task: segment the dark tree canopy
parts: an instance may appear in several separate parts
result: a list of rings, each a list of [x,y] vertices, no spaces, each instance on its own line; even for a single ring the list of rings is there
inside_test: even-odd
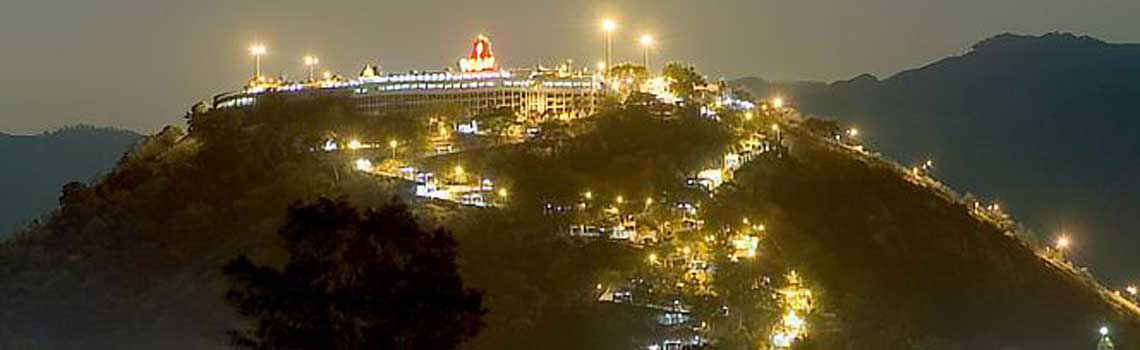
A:
[[[670,80],[670,85],[669,89],[675,94],[679,96],[687,96],[694,91],[696,85],[705,84],[706,81],[694,67],[680,62],[670,62],[663,69],[663,76]]]
[[[323,198],[310,205],[295,205],[289,209],[287,223],[279,232],[290,260],[280,268],[256,265],[243,255],[233,260],[224,268],[233,285],[226,298],[242,315],[256,322],[252,330],[231,331],[231,340],[237,348],[264,350],[303,349],[353,350],[360,349],[454,349],[477,333],[483,326],[482,293],[464,288],[455,263],[456,244],[450,233],[444,230],[426,231],[419,226],[405,205],[394,202],[378,209],[357,210],[343,199],[333,200]]]

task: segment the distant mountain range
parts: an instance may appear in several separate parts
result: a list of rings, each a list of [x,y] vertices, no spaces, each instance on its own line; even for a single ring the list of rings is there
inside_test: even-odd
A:
[[[1140,117],[1140,45],[1107,43],[1087,36],[1054,33],[1038,36],[1003,34],[978,42],[969,52],[883,79],[864,74],[852,79],[830,83],[809,82],[775,83],[756,78],[739,79],[732,84],[748,88],[757,96],[785,95],[803,113],[832,117],[860,128],[867,143],[890,157],[918,163],[930,157],[936,164],[935,175],[963,190],[971,190],[980,197],[998,200],[1030,225],[1043,240],[1066,231],[1080,241],[1076,257],[1116,283],[1138,278],[1125,268],[1140,266],[1140,257],[1133,253],[1140,240],[1135,236],[1140,208]]]
[[[4,167],[0,174],[0,211],[0,237],[7,235],[17,227],[57,206],[57,200],[61,186],[71,181],[89,182],[98,174],[111,169],[119,158],[142,135],[126,130],[79,125],[37,135],[12,135],[0,133],[0,162]]]

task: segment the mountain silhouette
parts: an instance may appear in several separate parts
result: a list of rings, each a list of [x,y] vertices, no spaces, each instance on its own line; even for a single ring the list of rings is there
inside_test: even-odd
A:
[[[832,117],[859,128],[867,143],[888,156],[916,164],[932,158],[937,165],[934,174],[959,188],[1002,203],[1030,225],[1041,239],[1049,239],[1065,231],[1078,239],[1077,259],[1118,285],[1133,277],[1123,267],[1140,265],[1140,257],[1132,253],[1140,241],[1134,234],[1140,215],[1140,186],[1135,180],[1140,174],[1140,88],[1140,45],[1107,43],[1090,37],[1059,33],[1036,36],[1003,34],[978,42],[969,52],[882,79],[866,74],[833,83],[774,83],[755,78],[734,81],[759,96],[784,95],[803,113]]]
[[[7,235],[17,226],[56,206],[60,187],[69,181],[89,181],[99,174],[111,169],[117,159],[142,136],[131,131],[82,125],[76,125],[36,135],[12,135],[0,133],[0,163],[5,165],[4,171],[0,172],[0,193],[5,193],[0,198],[0,237]]]

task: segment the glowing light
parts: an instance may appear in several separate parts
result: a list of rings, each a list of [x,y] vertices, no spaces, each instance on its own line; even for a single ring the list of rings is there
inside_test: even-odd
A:
[[[1140,291],[1136,286],[1128,286],[1127,288],[1126,286],[1126,291],[1133,296],[1137,296]]]
[[[367,172],[371,172],[373,169],[373,165],[370,160],[361,158],[355,161],[355,168],[360,171]]]
[[[805,324],[804,320],[797,315],[794,310],[789,310],[785,316],[783,321],[787,327],[794,329],[801,329]]]
[[[752,120],[754,116],[752,112],[747,112],[744,114],[745,120]]]
[[[356,150],[360,149],[364,147],[362,143],[358,140],[354,139],[348,143],[347,147],[351,150]]]
[[[642,46],[648,47],[653,45],[654,43],[654,39],[651,35],[645,34],[640,37],[639,41]]]
[[[859,130],[855,128],[852,128],[847,130],[847,135],[850,137],[857,137],[859,134]]]
[[[780,131],[780,129],[779,125],[775,124],[772,124],[771,129],[774,131]]]
[[[791,334],[782,332],[777,332],[772,334],[772,344],[778,348],[791,348],[792,343],[795,339],[795,336]]]
[[[304,57],[304,63],[308,68],[308,77],[309,81],[314,81],[314,70],[316,65],[319,64],[319,58],[309,55]]]
[[[496,68],[495,60],[490,39],[483,35],[478,35],[475,39],[472,45],[472,49],[468,57],[460,60],[459,64],[462,71],[467,72],[473,72],[490,71]]]
[[[610,19],[607,19],[603,20],[602,25],[603,30],[607,32],[611,32],[615,30],[617,26],[617,24],[614,20]]]
[[[497,194],[498,194],[499,197],[506,198],[508,195],[508,193],[506,189],[499,189]]]
[[[339,148],[338,147],[335,141],[330,139],[331,140],[327,140],[323,147],[322,147],[324,151],[328,152],[335,151]]]
[[[255,57],[255,73],[254,78],[259,82],[263,80],[261,74],[261,57],[267,53],[267,49],[265,45],[261,44],[253,44],[249,49],[250,54]]]
[[[617,196],[615,200],[617,204],[623,204],[624,202],[624,197],[619,195],[620,196]]]
[[[325,80],[329,80],[332,79],[332,74],[330,71],[327,71],[323,72],[323,77]]]
[[[606,62],[602,61],[600,61],[596,63],[596,70],[601,71],[605,71],[606,69]]]
[[[1107,327],[1103,326],[1099,328],[1099,332],[1102,336],[1106,336],[1109,334],[1109,330]]]
[[[462,176],[465,174],[465,170],[462,166],[458,166],[458,165],[454,167],[454,174],[457,176]]]
[[[645,203],[646,206],[651,206],[654,202],[655,201],[651,198],[646,198]]]
[[[654,253],[652,253],[648,255],[647,260],[650,264],[656,264],[658,260],[658,258],[656,254]]]
[[[265,45],[261,44],[254,44],[256,45],[252,45],[249,49],[250,54],[254,56],[261,56],[267,54],[267,48]]]
[[[784,102],[783,98],[779,97],[777,97],[772,100],[772,106],[775,108],[779,109],[784,107]]]
[[[398,141],[394,140],[390,140],[388,146],[389,144],[390,148],[397,148],[398,146]]]
[[[1063,236],[1058,237],[1055,243],[1055,245],[1056,249],[1060,250],[1064,250],[1068,249],[1071,245],[1072,243],[1070,238],[1066,235],[1061,235]]]
[[[586,191],[583,195],[585,199],[589,200],[593,198],[593,195],[591,191]]]

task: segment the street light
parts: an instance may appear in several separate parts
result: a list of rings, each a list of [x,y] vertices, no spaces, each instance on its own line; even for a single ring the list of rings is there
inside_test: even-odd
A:
[[[1109,331],[1108,327],[1104,326],[1102,326],[1101,328],[1100,326],[1099,333],[1103,336],[1108,336],[1109,332]]]
[[[617,26],[617,24],[614,20],[610,19],[605,19],[602,23],[602,27],[606,35],[606,64],[607,74],[612,65],[612,41],[613,37],[612,35]]]
[[[388,143],[392,151],[392,158],[395,159],[397,158],[397,149],[399,144],[397,140],[392,140]]]
[[[779,97],[777,97],[772,100],[772,106],[777,109],[782,109],[784,106],[784,102],[783,98]]]
[[[640,37],[640,40],[639,40],[643,50],[643,65],[648,71],[649,67],[649,52],[654,44],[654,39],[650,34],[645,34]]]
[[[308,80],[313,82],[314,78],[314,70],[315,66],[319,64],[320,61],[318,57],[312,56],[304,56],[304,63],[308,69]]]
[[[1136,286],[1129,286],[1125,288],[1127,292],[1134,297],[1138,295],[1138,292],[1140,292]]]
[[[1071,239],[1066,235],[1062,235],[1056,239],[1055,246],[1056,249],[1063,252],[1068,249],[1071,245]]]
[[[624,199],[622,195],[621,197],[620,195],[616,197],[616,203],[619,204],[619,205],[624,203]]]
[[[593,197],[593,195],[591,191],[586,191],[583,195],[586,200],[591,200]]]
[[[249,49],[250,54],[255,57],[255,79],[260,80],[261,76],[261,57],[267,53],[267,47],[262,44],[253,44]]]
[[[847,135],[850,137],[857,137],[859,134],[859,130],[855,128],[851,128],[847,130]]]

